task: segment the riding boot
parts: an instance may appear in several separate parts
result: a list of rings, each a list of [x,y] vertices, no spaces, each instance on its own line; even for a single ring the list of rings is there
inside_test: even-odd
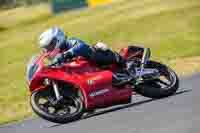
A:
[[[119,68],[120,68],[119,71],[118,71],[114,73],[113,74],[113,84],[116,85],[123,85],[129,82],[135,78],[136,70],[135,72],[134,64],[126,61],[122,56],[117,53],[114,53],[115,57],[115,61]]]
[[[136,72],[135,67],[135,62],[130,61],[132,62],[130,62],[126,61],[122,56],[117,53],[115,53],[115,60],[117,65],[123,70],[124,70],[124,72],[128,74],[132,77],[135,77]]]

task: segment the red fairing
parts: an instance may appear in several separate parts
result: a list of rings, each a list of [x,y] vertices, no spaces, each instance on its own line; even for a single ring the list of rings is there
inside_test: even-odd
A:
[[[29,84],[29,87],[31,92],[36,91],[41,89],[45,89],[45,88],[42,84],[44,78],[48,78],[51,79],[64,81],[64,82],[72,84],[79,87],[84,97],[84,103],[86,108],[89,109],[104,107],[123,102],[128,102],[130,99],[132,95],[132,89],[129,87],[120,88],[116,88],[112,86],[112,71],[110,70],[101,70],[94,66],[96,65],[91,64],[87,61],[83,59],[79,58],[70,63],[65,64],[63,67],[59,68],[46,68],[43,63],[43,60],[49,55],[45,54],[39,57],[35,62],[35,63],[39,65],[39,67]]]
[[[113,104],[114,103],[119,103],[123,101],[125,101],[124,102],[129,100],[131,95],[132,95],[132,90],[129,88],[114,88],[112,85],[112,72],[110,71],[102,71],[100,72],[96,72],[84,75],[85,76],[80,76],[82,81],[83,81],[81,84],[81,88],[84,93],[86,97],[85,102],[86,103],[86,107],[92,109],[90,108],[103,107],[108,106]]]

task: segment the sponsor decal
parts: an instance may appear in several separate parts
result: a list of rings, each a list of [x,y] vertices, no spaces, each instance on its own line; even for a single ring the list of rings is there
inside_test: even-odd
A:
[[[104,94],[110,91],[108,90],[110,89],[101,89],[103,90],[94,91],[96,92],[92,92],[88,95],[91,97],[93,97]]]
[[[94,84],[94,81],[93,80],[89,80],[87,81],[88,85],[90,85]]]
[[[87,80],[87,84],[89,85],[93,85],[95,83],[93,82],[99,80],[103,77],[99,75],[100,76],[91,77],[91,78]]]

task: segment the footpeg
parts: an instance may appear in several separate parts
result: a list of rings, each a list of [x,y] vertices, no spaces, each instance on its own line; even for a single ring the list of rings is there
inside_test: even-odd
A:
[[[132,78],[127,74],[125,73],[115,73],[117,74],[113,74],[113,78],[112,82],[113,80],[113,85],[118,86],[120,86],[125,84],[131,81]]]

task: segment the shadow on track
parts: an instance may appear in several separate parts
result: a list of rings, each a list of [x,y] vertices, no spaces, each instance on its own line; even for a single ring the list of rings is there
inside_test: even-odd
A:
[[[123,105],[121,105],[117,107],[113,106],[115,107],[107,109],[101,111],[90,114],[87,115],[82,117],[83,118],[79,120],[89,119],[87,118],[89,118],[98,116],[104,114],[119,110],[128,108],[141,105],[147,103],[154,101],[164,99],[169,97],[164,97],[166,98],[156,99],[148,99],[133,103],[134,101],[131,103]],[[183,89],[179,91],[174,94],[173,96],[182,94],[185,93],[190,92],[193,90],[191,89],[184,89],[183,91]],[[47,128],[50,128],[55,127],[63,125],[64,124],[56,124],[54,125]],[[172,96],[168,96],[171,97],[172,97]],[[78,119],[77,121],[79,121]],[[74,122],[76,122],[75,120]],[[72,123],[71,121],[70,123]]]

